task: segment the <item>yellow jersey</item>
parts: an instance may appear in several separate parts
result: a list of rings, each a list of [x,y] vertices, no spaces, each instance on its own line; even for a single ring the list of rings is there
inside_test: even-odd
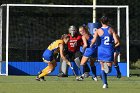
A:
[[[63,40],[59,39],[60,40],[56,40],[49,45],[47,49],[51,51],[58,52],[59,52],[59,44],[63,44],[65,42]]]

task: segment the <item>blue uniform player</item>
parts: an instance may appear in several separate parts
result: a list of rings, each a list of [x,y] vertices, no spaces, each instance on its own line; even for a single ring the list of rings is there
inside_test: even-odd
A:
[[[90,48],[91,41],[93,38],[93,36],[89,33],[88,29],[84,26],[80,26],[82,27],[79,27],[79,32],[82,36],[83,43],[82,50],[83,55],[81,61],[80,65],[81,67],[82,68],[90,58],[90,65],[92,72],[93,76],[92,77],[93,80],[97,81],[96,69],[96,65],[95,67],[94,62],[96,61],[97,53],[97,45],[95,44],[91,47]],[[79,79],[84,78],[82,75],[80,78],[79,76]]]
[[[103,16],[100,20],[100,21],[102,25],[102,27],[96,30],[95,34],[94,32],[94,37],[92,41],[91,48],[92,46],[96,41],[99,36],[100,41],[100,45],[98,47],[98,60],[100,61],[101,67],[101,75],[103,83],[103,88],[108,88],[107,78],[107,74],[111,72],[112,68],[112,64],[114,61],[114,47],[116,47],[120,45],[118,44],[120,44],[115,32],[109,25],[108,27],[109,21],[108,17]],[[113,40],[114,38],[114,43],[112,42]],[[115,43],[115,46],[114,45]]]

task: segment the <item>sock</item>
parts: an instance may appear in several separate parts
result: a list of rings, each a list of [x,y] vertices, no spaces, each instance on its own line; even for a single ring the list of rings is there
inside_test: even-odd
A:
[[[38,77],[40,78],[48,74],[52,71],[53,68],[49,66],[46,67],[46,68],[42,70],[42,72]]]
[[[105,70],[101,70],[101,75],[103,83],[103,84],[107,84],[107,74],[103,71]]]
[[[80,75],[81,73],[80,77],[85,71],[84,66],[82,65],[80,65],[80,70],[81,72]]]
[[[119,73],[120,73],[119,65],[118,64],[114,64],[116,65],[114,66],[118,74]]]
[[[90,72],[90,69],[87,63],[83,66],[83,73],[86,72]]]
[[[112,69],[112,67],[108,66],[109,70],[108,74],[109,73],[111,73]]]
[[[94,65],[95,66],[91,66],[91,70],[92,70],[93,77],[97,77],[96,72],[96,66]]]

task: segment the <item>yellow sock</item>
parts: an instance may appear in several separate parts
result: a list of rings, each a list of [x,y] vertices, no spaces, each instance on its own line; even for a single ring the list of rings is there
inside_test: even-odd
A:
[[[47,64],[49,65],[41,71],[43,72],[38,76],[40,78],[50,73],[51,73],[51,72],[54,68],[56,65],[56,61],[55,60],[51,60],[53,61]]]
[[[43,72],[39,75],[39,79],[40,78],[48,74],[52,71],[53,67],[47,66],[46,68],[41,71]]]

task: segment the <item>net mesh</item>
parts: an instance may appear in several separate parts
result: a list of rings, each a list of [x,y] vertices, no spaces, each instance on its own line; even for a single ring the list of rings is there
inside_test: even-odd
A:
[[[56,39],[59,39],[62,34],[67,33],[68,33],[68,29],[70,25],[74,25],[78,27],[83,24],[87,24],[88,22],[92,22],[92,12],[93,12],[92,8],[61,8],[55,7],[57,8],[45,7],[27,7],[23,6],[25,7],[10,7],[9,22],[9,61],[41,61],[43,51],[45,50],[50,43]],[[121,22],[121,28],[120,26],[121,32],[121,39],[122,45],[121,49],[122,55],[121,60],[125,60],[126,62],[126,42],[125,44],[126,39],[125,16],[125,9],[121,9],[121,18],[120,16]],[[98,19],[104,14],[108,16],[111,20],[111,24],[115,27],[117,27],[117,10],[115,9],[103,9],[99,8],[101,9],[97,9],[97,21],[99,21]],[[6,9],[4,6],[3,11],[3,59],[5,59],[4,54],[5,56],[5,52],[6,30]]]

